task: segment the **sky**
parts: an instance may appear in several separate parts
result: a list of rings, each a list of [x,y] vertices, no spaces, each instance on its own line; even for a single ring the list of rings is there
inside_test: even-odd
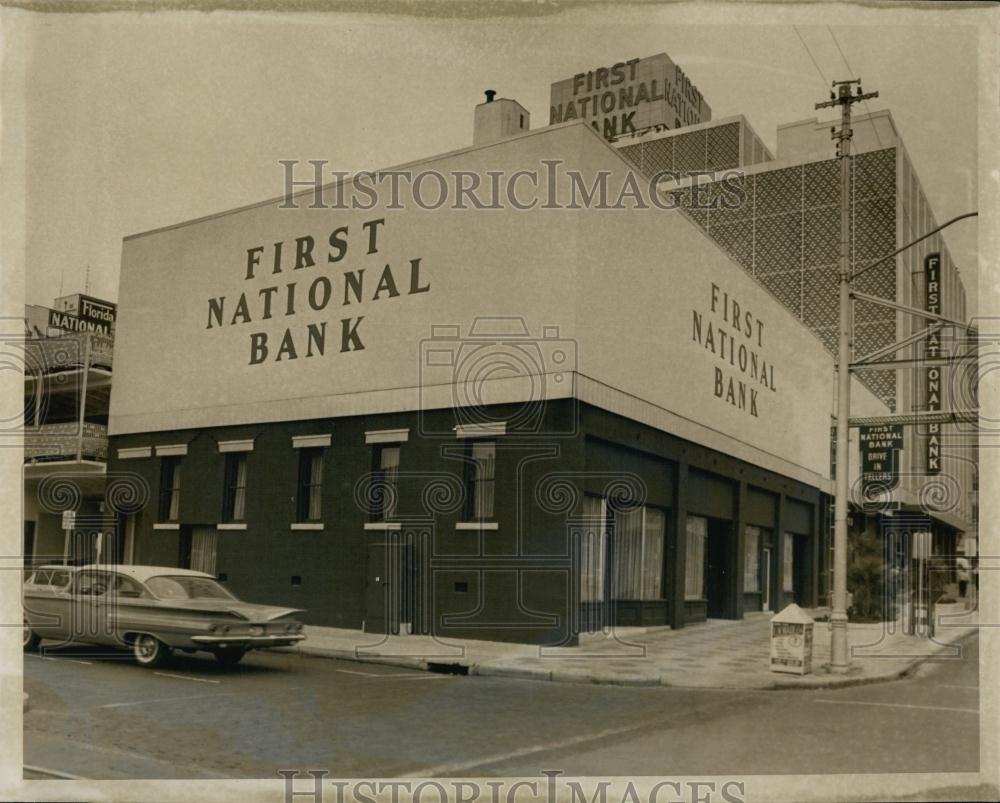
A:
[[[861,76],[866,91],[880,91],[870,110],[890,109],[939,223],[977,208],[977,32],[961,14],[883,18],[859,11],[848,16],[857,25],[829,27],[791,14],[732,25],[734,14],[703,13],[702,18],[731,24],[682,24],[676,8],[650,7],[577,7],[532,18],[446,19],[353,14],[195,13],[18,14],[5,28],[5,51],[21,60],[21,86],[4,85],[4,104],[17,103],[26,123],[24,265],[26,302],[47,305],[61,293],[84,292],[115,301],[123,236],[278,196],[282,191],[281,159],[323,159],[344,172],[385,167],[471,145],[473,110],[487,87],[519,101],[531,112],[533,129],[548,124],[549,84],[588,69],[664,52],[680,65],[711,106],[713,119],[742,113],[773,151],[777,125],[818,116],[813,104],[828,97],[830,79]],[[966,284],[971,314],[976,308],[977,223],[960,222],[944,236]]]

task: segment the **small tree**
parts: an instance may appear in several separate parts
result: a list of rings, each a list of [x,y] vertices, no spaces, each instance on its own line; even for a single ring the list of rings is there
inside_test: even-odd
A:
[[[852,537],[847,579],[848,589],[853,594],[852,617],[855,621],[882,621],[885,614],[883,609],[884,563],[882,544],[879,536],[867,530]]]
[[[935,604],[943,599],[947,599],[953,602],[954,598],[950,596],[952,581],[953,570],[946,559],[939,557],[928,560],[927,569],[927,581],[929,589],[929,598],[932,604]]]

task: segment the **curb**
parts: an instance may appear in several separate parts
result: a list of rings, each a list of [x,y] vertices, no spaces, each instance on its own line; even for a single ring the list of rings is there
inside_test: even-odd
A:
[[[474,664],[470,669],[470,673],[483,676],[507,677],[521,679],[553,681],[552,672],[531,667],[522,667],[514,665],[482,665]]]
[[[971,630],[946,643],[939,643],[933,654],[916,657],[902,667],[866,676],[834,675],[823,677],[808,675],[797,679],[775,678],[766,682],[745,684],[728,683],[723,680],[717,683],[692,685],[684,682],[672,682],[664,672],[656,675],[597,674],[575,669],[543,669],[533,666],[521,666],[516,664],[464,663],[449,656],[435,662],[434,657],[387,656],[375,654],[359,654],[353,649],[324,648],[299,645],[273,649],[274,652],[293,653],[315,657],[401,667],[423,671],[433,671],[438,664],[466,667],[469,675],[564,683],[644,687],[660,686],[679,689],[722,689],[736,691],[767,691],[818,690],[875,684],[893,681],[913,675],[925,663],[932,660],[943,651],[967,640],[979,631]],[[25,710],[27,710],[27,695],[25,695]]]
[[[746,685],[740,686],[718,685],[704,685],[696,686],[672,683],[663,681],[663,685],[673,688],[702,689],[758,690],[765,691],[818,690],[877,684],[905,678],[917,672],[921,666],[932,660],[943,651],[972,637],[978,630],[973,630],[957,637],[953,640],[939,645],[933,654],[915,657],[903,667],[880,673],[866,676],[831,676],[822,678],[815,676],[802,676],[801,680],[776,679],[765,685]]]
[[[595,684],[620,686],[643,687],[658,686],[662,685],[660,675],[595,675],[591,677],[590,682]]]
[[[380,664],[427,671],[429,661],[425,658],[420,658],[404,656],[389,656],[358,654],[355,650],[314,647],[306,647],[297,646],[284,648],[275,648],[274,651],[305,655],[312,657],[350,661],[352,662]]]

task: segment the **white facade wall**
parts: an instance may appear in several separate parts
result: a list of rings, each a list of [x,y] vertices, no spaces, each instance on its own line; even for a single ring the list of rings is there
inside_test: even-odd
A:
[[[823,488],[829,477],[829,417],[832,411],[833,362],[817,338],[677,210],[423,210],[379,208],[365,211],[310,209],[305,198],[298,211],[270,202],[126,239],[124,243],[111,434],[454,406],[464,400],[491,403],[529,399],[539,385],[529,372],[487,383],[483,394],[470,395],[465,376],[428,360],[428,351],[467,353],[487,318],[520,321],[527,330],[532,355],[542,353],[545,392],[553,398],[576,394],[692,440]],[[414,165],[414,170],[514,171],[539,167],[543,159],[560,158],[587,177],[607,169],[612,199],[630,167],[586,125],[575,124],[528,133],[485,148],[470,148]],[[331,280],[334,299],[320,312],[308,308],[308,288],[322,275]],[[364,349],[341,352],[341,319],[358,319]],[[297,237],[313,236],[315,265],[294,267]],[[326,325],[325,353],[307,356],[308,327]],[[362,301],[345,295],[343,274],[365,270]],[[400,295],[376,291],[385,266],[390,265]],[[267,335],[268,358],[252,365],[254,333]],[[345,257],[327,244],[330,233],[347,226]],[[275,286],[270,319],[263,316],[261,292]],[[287,330],[298,355],[276,359]],[[296,283],[296,312],[285,315],[288,283]],[[380,218],[375,253],[363,224]],[[555,364],[547,356],[557,341],[571,362]],[[262,248],[252,278],[247,278],[248,249]],[[418,286],[429,290],[411,293],[411,263],[420,259]],[[223,298],[223,324],[211,313],[210,299]],[[279,274],[273,270],[274,244],[283,243]],[[237,312],[240,295],[245,294],[250,321]],[[736,353],[721,351],[725,331]],[[740,328],[733,327],[734,303],[740,307]],[[701,342],[694,332],[695,316],[701,316]],[[741,345],[746,348],[746,369],[739,366]],[[757,378],[752,377],[751,354],[757,355]]]

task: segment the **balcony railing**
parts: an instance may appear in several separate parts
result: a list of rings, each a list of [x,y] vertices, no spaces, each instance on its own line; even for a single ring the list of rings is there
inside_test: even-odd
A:
[[[82,367],[86,358],[86,348],[88,339],[90,344],[89,366],[111,370],[114,340],[112,336],[89,332],[87,333],[68,333],[63,336],[25,341],[28,361],[27,371],[44,374],[78,368]]]
[[[81,445],[80,424],[76,422],[49,424],[25,429],[24,450],[25,460],[30,462],[75,459]],[[82,426],[82,448],[81,455],[83,459],[106,461],[108,452],[108,431],[107,426],[86,422]]]

